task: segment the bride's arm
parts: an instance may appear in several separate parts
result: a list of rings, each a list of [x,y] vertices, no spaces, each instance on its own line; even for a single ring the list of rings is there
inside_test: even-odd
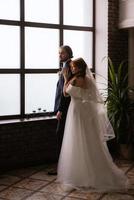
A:
[[[69,95],[66,91],[68,86],[69,86],[70,83],[68,82],[67,84],[65,81],[63,89],[63,93],[65,97],[69,96]]]
[[[65,97],[66,95],[66,97],[70,95],[66,92],[66,91],[68,87],[70,84],[75,85],[76,79],[76,77],[74,77],[69,81],[68,82],[65,76],[64,78],[64,82],[63,93]]]
[[[63,90],[64,97],[65,95],[66,97],[70,95],[66,92],[66,91],[68,87],[71,83],[73,86],[76,80],[76,77],[73,77],[70,81],[66,81],[65,79]]]

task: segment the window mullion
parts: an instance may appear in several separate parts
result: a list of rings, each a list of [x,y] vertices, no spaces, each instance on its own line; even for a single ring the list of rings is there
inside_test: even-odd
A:
[[[21,58],[20,61],[20,66],[21,70],[20,77],[20,97],[21,95],[20,102],[21,100],[20,105],[21,118],[24,118],[25,114],[25,76],[24,72],[25,68],[25,35],[24,20],[25,20],[24,17],[24,2],[25,4],[24,0],[20,0],[20,18],[21,22],[20,33],[20,50],[21,48],[20,55],[21,53],[20,58]]]
[[[93,39],[92,44],[93,42],[92,49],[92,53],[93,67],[93,72],[95,72],[95,49],[96,41],[95,37],[96,33],[96,27],[95,29],[96,25],[96,11],[95,13],[96,7],[96,0],[93,0]]]
[[[59,46],[63,45],[63,0],[60,0],[59,9],[59,19],[60,29],[59,42],[60,43]]]

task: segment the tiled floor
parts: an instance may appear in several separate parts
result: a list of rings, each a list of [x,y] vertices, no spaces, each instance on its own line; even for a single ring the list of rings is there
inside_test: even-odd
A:
[[[52,165],[41,165],[43,166],[24,168],[26,169],[13,170],[6,173],[7,174],[0,175],[0,200],[134,200],[134,162],[133,162],[121,160],[120,161],[116,161],[117,165],[123,170],[124,170],[128,177],[129,177],[131,184],[131,188],[125,193],[96,193],[82,192],[74,190],[75,191],[69,192],[64,192],[60,186],[56,181],[56,176],[51,176],[47,175],[47,171],[54,166]]]

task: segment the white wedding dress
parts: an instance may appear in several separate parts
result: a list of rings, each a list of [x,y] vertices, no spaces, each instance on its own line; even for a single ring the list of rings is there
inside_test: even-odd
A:
[[[113,162],[110,154],[107,147],[105,137],[105,133],[108,132],[108,125],[109,127],[109,136],[113,134],[113,130],[110,124],[106,118],[104,111],[104,105],[101,103],[94,100],[89,93],[91,88],[86,89],[74,86],[70,84],[68,87],[66,92],[71,96],[71,102],[68,111],[65,128],[63,141],[59,160],[58,165],[58,170],[57,181],[64,185],[74,188],[81,189],[92,189],[99,192],[107,191],[120,190],[127,188],[128,182],[127,178],[124,174]]]

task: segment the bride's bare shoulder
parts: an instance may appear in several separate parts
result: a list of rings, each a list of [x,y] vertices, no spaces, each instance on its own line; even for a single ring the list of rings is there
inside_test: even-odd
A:
[[[75,84],[77,87],[86,88],[87,87],[86,82],[86,78],[81,77],[77,77],[75,83]]]

